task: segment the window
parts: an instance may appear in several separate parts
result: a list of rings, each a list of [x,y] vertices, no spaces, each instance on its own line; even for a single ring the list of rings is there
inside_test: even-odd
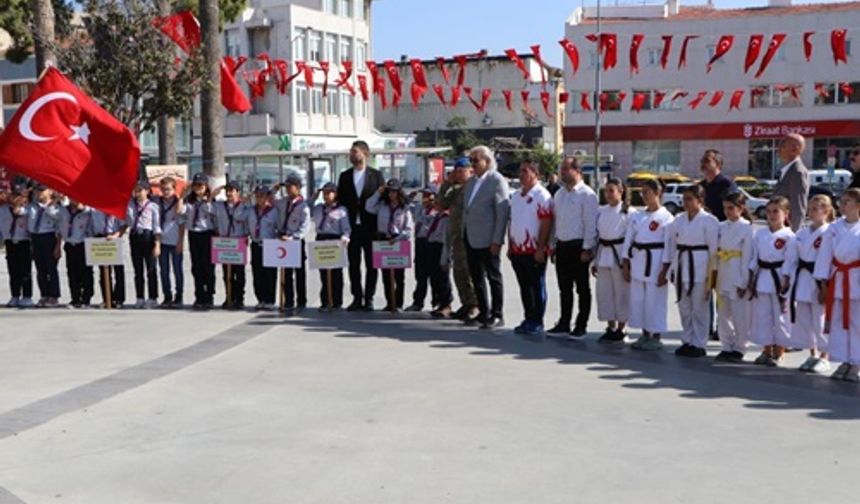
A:
[[[323,0],[323,12],[327,13],[328,14],[336,14],[335,9],[337,0]]]
[[[367,48],[366,44],[362,41],[356,39],[356,70],[366,70]]]
[[[307,114],[308,112],[308,91],[306,85],[300,84],[295,86],[296,113]]]
[[[326,34],[325,39],[325,61],[333,63],[337,63],[337,36],[333,34]]]
[[[781,140],[773,139],[762,139],[760,140],[750,140],[749,145],[749,157],[748,170],[749,174],[753,176],[767,179],[774,178],[775,173],[781,166],[776,165],[780,162],[777,155],[778,143]]]
[[[321,87],[314,87],[311,91],[311,98],[310,102],[312,114],[322,114],[322,91]]]
[[[326,114],[334,116],[339,115],[339,93],[334,90],[329,90],[326,96]]]
[[[241,54],[241,50],[239,34],[239,29],[230,29],[224,31],[225,47],[225,56],[237,57]]]
[[[606,102],[605,111],[620,111],[623,103],[619,103],[619,100],[621,92],[620,90],[608,90],[601,93],[601,95],[606,95]],[[628,103],[632,98],[625,96],[623,101]],[[598,100],[597,106],[600,106],[600,100]],[[593,107],[596,104],[592,104]]]
[[[339,10],[338,15],[345,17],[352,17],[352,4],[351,0],[340,0],[339,6]]]
[[[838,82],[834,83],[815,83],[815,89],[816,95],[814,105],[832,105],[851,104],[860,103],[860,82]]]
[[[750,108],[779,108],[798,107],[802,106],[802,84],[779,84],[781,85],[760,86],[751,88],[750,93]]]
[[[640,171],[645,170],[657,172],[680,172],[680,141],[633,141],[633,171]]]
[[[366,20],[366,14],[365,7],[366,9],[366,4],[365,0],[356,0],[355,11],[355,17],[359,20],[363,21]]]
[[[341,101],[341,107],[342,115],[345,116],[350,117],[354,116],[354,97],[348,92],[343,89],[340,93]]]
[[[659,48],[647,48],[647,66],[651,67],[655,67],[660,65],[660,59],[663,51]]]
[[[368,102],[362,99],[361,99],[359,104],[358,111],[358,116],[362,118],[366,118],[368,115]]]
[[[309,59],[312,61],[320,61],[322,57],[322,34],[317,31],[311,31],[309,35]]]
[[[2,103],[5,105],[15,105],[23,103],[35,87],[35,83],[15,83],[2,86]]]
[[[340,52],[339,54],[340,58],[339,63],[342,65],[344,61],[350,61],[353,59],[352,52],[352,38],[347,36],[341,36],[340,45]]]
[[[631,101],[630,108],[632,111],[632,102],[638,94],[645,94],[645,101],[642,106],[640,110],[651,110],[652,106],[653,92],[650,90],[633,90],[630,99]]]
[[[299,61],[305,61],[307,58],[306,43],[306,39],[307,35],[306,30],[302,29],[297,29],[295,35],[293,39],[293,56],[294,60]]]
[[[598,60],[598,56],[597,52],[593,51],[589,51],[588,58],[588,67],[589,69],[593,69],[597,66]]]

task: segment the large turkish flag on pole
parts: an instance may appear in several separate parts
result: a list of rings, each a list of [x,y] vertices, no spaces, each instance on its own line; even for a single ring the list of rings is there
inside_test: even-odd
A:
[[[120,218],[125,218],[127,205],[139,171],[140,150],[136,136],[123,124],[103,109],[54,67],[47,70],[27,99],[20,107],[0,137],[0,163],[20,174],[34,179],[76,200]]]

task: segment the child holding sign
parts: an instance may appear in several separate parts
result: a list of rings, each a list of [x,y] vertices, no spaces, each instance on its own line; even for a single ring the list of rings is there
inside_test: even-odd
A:
[[[217,225],[217,233],[219,237],[232,238],[246,238],[248,234],[247,223],[250,210],[246,204],[241,200],[239,183],[230,180],[224,187],[226,195],[226,201],[218,201],[213,203]],[[221,306],[226,310],[240,310],[244,308],[245,279],[245,268],[244,264],[223,264],[223,271],[224,284],[229,296]],[[213,196],[220,192],[220,188],[215,190]]]
[[[93,272],[92,267],[86,264],[84,239],[89,236],[90,230],[91,210],[78,201],[70,200],[68,205],[62,208],[62,216],[60,229],[66,256],[66,266],[71,298],[71,305],[76,308],[88,307],[94,293]]]
[[[255,188],[255,206],[248,214],[248,226],[251,238],[251,258],[254,292],[258,302],[255,309],[260,310],[271,310],[275,309],[277,273],[277,268],[263,266],[263,241],[267,239],[274,239],[278,237],[278,213],[272,203],[272,190],[268,186],[260,185]]]
[[[0,236],[5,241],[7,269],[8,269],[11,298],[6,307],[29,308],[33,306],[32,297],[32,260],[30,236],[28,230],[28,215],[26,211],[27,196],[24,187],[16,187],[9,193],[7,203],[0,206]]]
[[[301,194],[302,184],[301,176],[292,173],[287,178],[284,184],[287,194],[286,198],[278,201],[280,236],[282,240],[300,240],[302,244],[302,252],[301,267],[296,269],[289,268],[285,270],[285,315],[291,315],[293,308],[304,309],[307,303],[306,292],[306,258],[304,250],[304,241],[310,226],[310,210],[304,198]],[[295,272],[295,281],[293,280]]]
[[[108,308],[121,308],[125,299],[124,266],[120,265],[101,267],[101,277],[107,276],[107,280],[102,279],[99,283],[103,299],[103,307]],[[122,237],[126,229],[126,223],[101,211],[93,209],[91,213],[89,236],[114,240]],[[106,283],[111,292],[106,292]],[[110,277],[113,276],[113,284]]]
[[[399,240],[410,240],[413,230],[413,221],[412,214],[407,204],[406,196],[398,179],[391,179],[367,200],[365,207],[366,211],[377,216],[377,240],[385,240],[394,243]],[[402,311],[404,299],[404,269],[393,269],[383,276],[387,304],[386,310],[394,312]]]
[[[347,210],[344,206],[339,205],[337,199],[337,186],[333,183],[327,183],[322,187],[323,202],[318,204],[314,207],[312,216],[316,231],[316,240],[320,241],[329,240],[342,240],[344,244],[348,243],[351,230]],[[320,270],[321,288],[320,296],[321,300],[321,311],[341,308],[343,301],[343,272],[341,268],[326,270]],[[332,293],[328,292],[328,274],[332,277],[331,287]]]

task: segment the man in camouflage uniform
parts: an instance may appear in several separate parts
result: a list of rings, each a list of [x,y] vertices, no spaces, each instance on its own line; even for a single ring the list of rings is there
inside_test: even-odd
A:
[[[472,175],[472,169],[468,158],[463,157],[458,159],[451,174],[439,190],[439,194],[445,207],[450,210],[450,241],[452,245],[453,275],[462,306],[452,317],[462,320],[475,318],[478,314],[477,299],[468,269],[466,253],[466,248],[463,237],[462,223],[464,206],[463,190],[466,182]]]

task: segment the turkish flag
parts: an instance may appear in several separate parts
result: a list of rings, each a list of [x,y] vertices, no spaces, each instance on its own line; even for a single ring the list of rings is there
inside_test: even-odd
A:
[[[700,37],[697,35],[687,35],[683,41],[679,59],[678,68],[679,69],[686,66],[687,51],[688,47],[690,41]]]
[[[834,62],[837,66],[840,61],[847,64],[847,56],[846,39],[847,29],[839,29],[831,31],[831,46],[833,54]]]
[[[559,95],[559,103],[563,104],[563,105],[568,103],[569,101],[570,96],[569,92],[561,92]]]
[[[457,81],[457,87],[463,87],[465,80],[465,74],[467,61],[467,57],[464,55],[458,55],[454,57],[459,67]]]
[[[513,62],[522,73],[524,78],[528,79],[530,75],[523,62],[519,57],[515,49],[506,49],[505,52],[506,56]]]
[[[502,90],[502,92],[507,110],[511,111],[512,109],[512,94],[511,90],[504,89],[506,90]]]
[[[730,50],[733,45],[734,37],[733,35],[724,35],[720,37],[720,38],[715,50],[714,54],[710,60],[707,65],[707,74],[712,70],[712,65],[725,55]]]
[[[319,61],[320,68],[324,74],[324,77],[322,91],[323,97],[327,97],[328,89],[328,75],[330,70],[330,66],[329,62],[325,61]]]
[[[374,94],[376,94],[380,87],[378,83],[379,77],[378,68],[377,64],[373,61],[367,61],[366,65],[371,78],[371,88]]]
[[[478,112],[484,112],[487,103],[491,95],[492,91],[491,89],[482,89],[481,103],[477,102],[472,95],[472,87],[464,87],[463,89],[466,95],[470,102],[471,102]]]
[[[402,95],[402,82],[398,70],[394,61],[392,60],[386,60],[383,64],[386,72],[389,78],[395,96]]]
[[[724,91],[720,90],[714,92],[710,101],[709,102],[709,106],[713,108],[714,107],[715,107],[719,104],[722,99],[724,95]]]
[[[54,67],[50,67],[18,110],[0,137],[0,163],[20,174],[34,179],[71,198],[115,216],[124,220],[133,186],[139,175],[140,148],[135,134],[91,99]]]
[[[417,85],[425,90],[429,88],[426,77],[423,65],[420,59],[416,59],[410,60],[410,64],[412,71],[413,76],[413,80]]]
[[[455,108],[459,102],[461,97],[461,86],[453,86],[451,90],[451,95],[450,104],[452,108]]]
[[[444,108],[447,105],[442,85],[438,84],[433,84],[432,87],[434,91],[434,92]]]
[[[188,53],[200,46],[201,40],[201,34],[199,22],[191,11],[184,11],[165,17],[155,17],[152,22],[153,26],[166,35],[180,47],[184,52]]]
[[[661,66],[664,70],[666,68],[668,63],[670,54],[673,35],[663,35],[661,37],[663,41],[663,47],[660,60]]]
[[[647,94],[639,92],[634,94],[633,101],[632,100],[631,110],[638,113],[642,110],[647,98]]]
[[[363,101],[369,101],[369,92],[367,84],[367,77],[364,75],[356,75],[359,83],[359,90]]]
[[[531,45],[530,48],[537,62],[538,62],[541,74],[541,80],[544,87],[546,83],[546,78],[544,70],[545,65],[541,53],[541,45]]]
[[[445,63],[446,61],[444,57],[437,57],[436,62],[439,69],[446,84],[450,84],[450,74],[447,67]]]
[[[540,91],[540,99],[543,106],[544,111],[547,116],[551,118],[554,117],[549,109],[550,99],[550,93],[546,91]]]
[[[604,93],[600,93],[598,97],[598,101],[600,106],[600,112],[606,111],[608,107],[608,103],[609,97],[607,93],[603,92]]]
[[[220,87],[222,104],[229,112],[243,113],[248,112],[251,108],[251,104],[244,92],[235,79],[235,74],[239,67],[246,60],[241,58],[239,62],[233,62],[232,58],[226,57],[222,59],[220,68],[221,80]]]
[[[762,44],[764,38],[764,34],[752,34],[749,39],[745,62],[744,72],[748,73],[749,69],[753,66],[760,53]]]
[[[803,39],[804,55],[807,62],[811,61],[812,54],[813,52],[813,48],[812,37],[815,33],[814,31],[804,32]]]
[[[746,91],[742,89],[738,89],[733,92],[730,102],[729,110],[735,109],[740,110],[740,104],[745,92]]]
[[[412,82],[410,91],[411,95],[411,99],[414,111],[418,109],[418,104],[422,99],[428,88],[422,86],[415,82]]]
[[[700,91],[694,99],[689,102],[689,106],[691,110],[695,110],[701,103],[707,95],[707,91]]]
[[[755,76],[756,79],[760,78],[776,54],[781,45],[786,38],[786,34],[782,33],[777,33],[772,36],[768,49],[761,61],[760,67]]]
[[[304,75],[305,82],[308,89],[313,89],[314,85],[314,80],[313,69],[310,65],[303,61],[296,61],[295,64],[298,70],[302,71]]]
[[[635,73],[639,74],[638,54],[640,46],[644,38],[644,34],[635,34],[632,36],[631,45],[629,51],[629,58],[631,75]]]
[[[607,70],[616,66],[617,60],[617,34],[613,33],[602,33],[600,37],[600,48],[603,53],[604,60],[603,63],[603,69]]]
[[[593,109],[592,108],[589,102],[589,94],[585,92],[581,92],[580,103],[580,108],[585,111],[590,111]]]
[[[521,90],[521,94],[520,92],[521,98],[522,106],[524,110],[528,111],[530,110],[529,103],[529,99],[530,91],[528,90]]]
[[[652,109],[658,109],[662,103],[666,95],[666,93],[661,91],[655,91],[654,101],[652,105]]]
[[[816,84],[815,86],[815,90],[818,95],[822,98],[829,98],[830,94],[825,85],[821,84]]]
[[[563,48],[569,59],[573,68],[573,75],[575,75],[578,70],[580,61],[579,54],[577,47],[571,42],[567,39],[562,39],[559,43]]]

